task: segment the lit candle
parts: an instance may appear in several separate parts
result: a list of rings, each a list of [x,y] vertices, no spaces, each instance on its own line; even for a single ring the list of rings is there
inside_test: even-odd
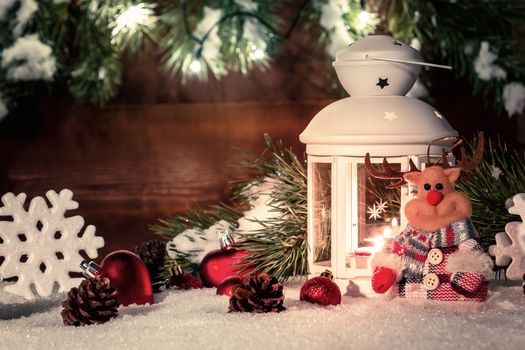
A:
[[[384,237],[379,236],[374,238],[374,252],[378,252],[382,250],[384,246],[385,242]]]
[[[391,238],[392,236],[392,228],[388,226],[388,227],[385,228],[383,233],[383,237],[386,238]]]

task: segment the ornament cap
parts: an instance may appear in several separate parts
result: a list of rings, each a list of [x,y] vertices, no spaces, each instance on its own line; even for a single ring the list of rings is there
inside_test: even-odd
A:
[[[235,242],[232,235],[225,229],[218,229],[217,232],[219,236],[219,240],[221,249],[226,249],[233,246]]]
[[[100,274],[100,266],[94,262],[92,261],[88,262],[84,260],[80,263],[80,267],[82,270],[82,275],[87,278],[97,278]]]
[[[333,275],[331,271],[327,269],[323,272],[322,272],[320,276],[325,277],[326,277],[332,280],[333,279]]]
[[[184,273],[184,272],[181,266],[177,263],[175,259],[174,258],[172,262],[170,262],[171,265],[169,269],[168,270],[170,277],[183,275]]]

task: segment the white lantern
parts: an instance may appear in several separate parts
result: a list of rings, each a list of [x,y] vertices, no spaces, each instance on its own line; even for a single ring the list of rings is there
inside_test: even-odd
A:
[[[384,156],[396,171],[408,171],[410,159],[421,169],[427,161],[428,152],[433,157],[440,157],[443,149],[449,147],[458,135],[442,115],[431,106],[419,100],[404,96],[416,81],[421,65],[432,65],[423,62],[418,51],[388,36],[368,36],[339,51],[333,64],[342,85],[351,96],[328,105],[315,116],[300,136],[300,140],[307,145],[306,150],[308,157],[308,212],[309,274],[318,275],[326,269],[330,269],[343,292],[350,286],[359,287],[360,294],[371,294],[369,261],[372,254],[380,248],[385,238],[399,232],[406,223],[402,208],[412,196],[413,188],[407,185],[397,189],[386,189],[387,181],[374,178],[367,173],[364,162],[366,152],[370,153],[372,163],[381,163]]]

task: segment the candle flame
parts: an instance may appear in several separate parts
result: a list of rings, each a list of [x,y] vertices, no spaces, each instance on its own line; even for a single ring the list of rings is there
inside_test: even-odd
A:
[[[374,238],[374,250],[377,252],[381,251],[385,244],[385,241],[383,237],[379,236],[378,236]]]
[[[393,227],[398,226],[398,222],[397,218],[394,217],[392,220],[392,225]]]
[[[392,229],[391,227],[387,227],[384,229],[383,236],[385,238],[391,238],[392,236]]]

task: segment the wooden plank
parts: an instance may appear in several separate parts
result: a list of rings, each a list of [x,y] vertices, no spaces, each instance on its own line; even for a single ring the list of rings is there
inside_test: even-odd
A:
[[[179,104],[122,105],[99,109],[91,107],[66,106],[49,108],[40,111],[39,122],[19,126],[17,132],[4,132],[0,145],[5,151],[0,156],[2,188],[4,192],[27,193],[29,197],[45,194],[46,190],[68,188],[74,192],[81,208],[75,212],[85,217],[87,223],[97,225],[97,231],[107,240],[102,255],[117,249],[132,249],[134,245],[154,237],[146,226],[169,214],[181,213],[194,204],[214,203],[231,197],[229,181],[247,176],[246,171],[232,166],[238,157],[235,147],[258,153],[264,148],[263,133],[269,133],[275,139],[281,139],[301,154],[305,149],[297,137],[315,114],[330,101],[297,102],[246,102]]]

